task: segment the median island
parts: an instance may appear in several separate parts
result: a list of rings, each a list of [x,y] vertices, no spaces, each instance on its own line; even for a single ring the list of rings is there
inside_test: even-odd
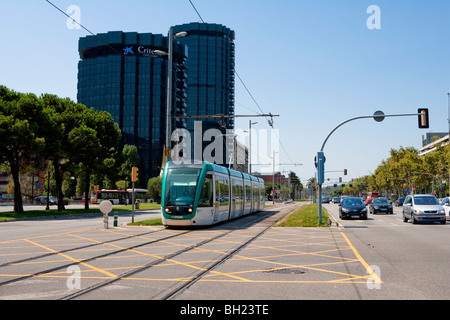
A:
[[[330,227],[329,222],[328,213],[324,207],[322,210],[322,223],[319,224],[318,213],[318,203],[313,203],[302,206],[287,216],[276,223],[274,227]]]
[[[47,210],[43,209],[39,210],[26,210],[26,206],[24,213],[20,214],[11,211],[9,212],[0,212],[0,221],[5,221],[15,219],[21,219],[43,217],[59,217],[68,215],[81,214],[87,214],[100,213],[99,207],[91,208],[87,210],[83,208],[73,209],[68,209],[61,211],[54,209]],[[136,211],[157,209],[161,208],[161,205],[156,203],[141,203],[139,210],[135,209]],[[118,211],[132,211],[132,205],[121,205],[119,206],[114,206],[111,212]]]
[[[322,223],[319,224],[318,213],[318,207],[317,203],[313,204],[308,204],[301,207],[290,214],[276,223],[274,227],[330,227],[328,213],[324,207],[322,210]],[[153,219],[151,220],[147,220],[126,224],[132,226],[158,226],[162,225],[162,219]]]

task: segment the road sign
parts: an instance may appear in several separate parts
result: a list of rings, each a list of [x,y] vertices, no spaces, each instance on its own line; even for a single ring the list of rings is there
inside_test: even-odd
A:
[[[382,122],[385,118],[385,116],[384,112],[380,111],[376,111],[374,114],[374,120],[378,122]]]
[[[103,213],[104,221],[104,228],[107,229],[108,229],[108,215],[112,210],[112,204],[110,201],[106,200],[101,202],[99,207],[101,212]]]
[[[325,179],[324,176],[324,164],[326,159],[325,158],[324,153],[320,151],[317,154],[316,160],[318,172],[318,184],[323,184]]]

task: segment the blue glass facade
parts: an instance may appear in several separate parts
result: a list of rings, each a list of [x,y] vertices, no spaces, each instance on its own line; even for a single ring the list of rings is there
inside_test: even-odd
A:
[[[162,158],[162,152],[165,141],[165,133],[167,85],[167,57],[156,54],[154,50],[168,51],[167,38],[161,35],[117,32],[110,32],[102,34],[80,38],[79,45],[80,60],[78,67],[78,102],[82,103],[97,110],[104,110],[109,112],[122,130],[123,137],[121,144],[129,144],[138,146],[141,162],[139,166],[140,172],[140,180],[145,182],[151,177],[159,175]],[[186,115],[186,100],[187,78],[185,62],[187,57],[185,46],[175,42],[174,47],[174,70],[173,115]],[[184,128],[185,120],[178,120],[175,124],[175,117],[171,127]]]
[[[189,53],[189,57],[187,61],[188,82],[187,99],[187,115],[215,115],[219,114],[230,115],[234,115],[235,98],[235,32],[224,26],[219,24],[195,23],[179,25],[173,27],[174,33],[185,31],[188,35],[177,40],[188,47]],[[225,129],[234,129],[234,118],[213,119],[209,118],[201,118],[197,119],[188,119],[187,124],[187,128],[192,134],[194,127],[194,121],[202,121],[202,126],[203,132],[211,128],[216,128],[225,133]]]
[[[141,181],[146,182],[148,178],[159,175],[162,159],[162,152],[165,141],[166,119],[168,57],[156,54],[155,50],[168,52],[168,37],[157,34],[116,31],[80,38],[79,43],[80,60],[78,67],[78,101],[97,110],[104,110],[109,112],[122,130],[123,137],[121,144],[137,145],[141,159],[139,175]],[[209,118],[187,119],[177,119],[176,116],[199,115],[234,114],[234,67],[235,59],[234,32],[223,25],[199,23],[191,23],[172,27],[174,34],[185,30],[188,35],[174,40],[174,69],[172,129],[187,128],[194,137],[194,121],[202,121],[202,132],[214,127],[225,133],[225,129],[234,129],[234,118],[213,119]],[[226,163],[226,150],[223,163]],[[209,142],[204,142],[203,149]]]

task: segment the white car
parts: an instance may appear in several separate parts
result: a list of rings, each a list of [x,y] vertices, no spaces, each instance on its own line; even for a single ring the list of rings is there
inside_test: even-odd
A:
[[[434,221],[442,224],[446,224],[446,217],[445,212],[442,205],[440,205],[437,199],[434,195],[425,195],[418,194],[414,195],[409,195],[407,196],[403,205],[403,221],[406,222],[411,219],[413,224],[424,221],[430,222]]]
[[[446,217],[446,218],[450,218],[450,197],[447,197],[442,199],[441,205],[444,209]]]

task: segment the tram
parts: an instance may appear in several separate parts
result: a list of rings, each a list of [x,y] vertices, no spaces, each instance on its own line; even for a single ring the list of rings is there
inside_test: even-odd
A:
[[[265,205],[265,185],[262,179],[205,161],[198,164],[176,164],[168,161],[164,167],[162,185],[162,221],[165,226],[207,226],[253,213],[263,209]]]

